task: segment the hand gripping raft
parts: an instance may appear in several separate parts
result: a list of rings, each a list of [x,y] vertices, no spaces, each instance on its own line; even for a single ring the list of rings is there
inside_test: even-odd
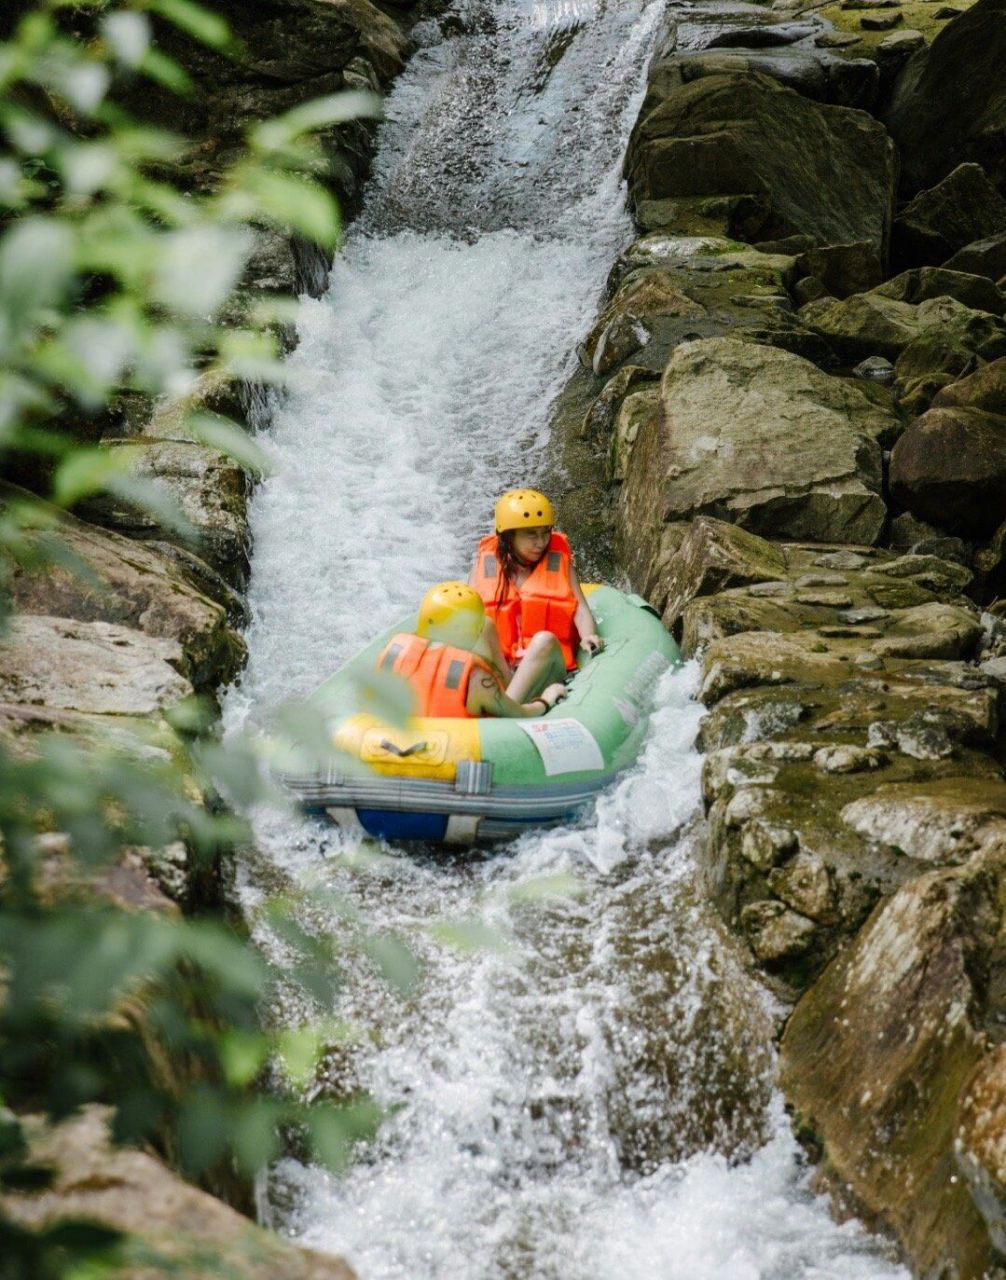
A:
[[[531,827],[570,822],[637,756],[645,734],[656,680],[680,660],[675,642],[644,600],[609,587],[585,587],[606,648],[592,659],[581,647],[566,699],[546,715],[533,719],[418,718],[394,727],[360,708],[361,695],[388,640],[411,624],[412,618],[381,634],[316,691],[309,701],[329,720],[335,751],[331,765],[301,772],[292,764],[277,773],[303,809],[387,839],[459,843],[510,839]]]

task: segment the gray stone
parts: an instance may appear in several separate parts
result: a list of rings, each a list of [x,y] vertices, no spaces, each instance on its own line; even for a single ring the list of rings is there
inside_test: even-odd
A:
[[[1002,92],[1002,69],[1006,61],[1006,9],[1002,0],[979,0],[938,33],[927,50],[918,52],[896,82],[885,120],[901,152],[901,188],[908,197],[937,184],[962,162],[975,162],[983,166],[997,189],[1006,190],[1006,149],[1003,144],[1006,121],[1006,101]],[[979,232],[969,237],[970,241],[992,232]]]
[[[154,481],[176,504],[183,518],[188,521],[196,537],[195,550],[233,586],[242,587],[248,578],[250,541],[247,522],[247,503],[250,487],[249,476],[236,462],[214,449],[188,439],[111,440],[102,442],[112,451],[128,451],[131,472],[140,479]],[[179,542],[178,531],[162,524],[156,515],[109,494],[81,504],[87,518],[137,539]]]
[[[818,923],[832,923],[836,918],[837,897],[834,882],[827,866],[820,858],[810,853],[801,852],[783,866],[772,869],[768,875],[769,886],[773,893],[796,912]]]
[[[913,422],[897,442],[892,453],[890,474],[891,492],[897,502],[918,517],[956,535],[981,541],[994,533],[1006,504],[1006,416],[970,406],[939,405],[935,405]]]
[[[819,771],[829,774],[842,774],[876,770],[885,763],[885,757],[879,752],[871,748],[863,748],[847,744],[823,747],[814,754],[814,765]]]
[[[890,360],[882,356],[871,356],[857,364],[853,370],[854,375],[868,381],[873,381],[883,384],[888,384],[894,380],[894,367]]]
[[[183,662],[182,650],[175,641],[157,638],[121,626],[100,622],[79,622],[63,618],[25,614],[12,619],[7,635],[0,642],[0,701],[25,703],[92,713],[124,715],[148,715],[193,693],[191,684],[175,669]]]
[[[968,308],[1001,316],[1006,312],[1006,292],[983,276],[943,267],[922,267],[906,271],[871,290],[873,294],[916,305],[940,297],[950,297]]]
[[[883,268],[880,252],[873,243],[863,241],[851,244],[832,245],[811,249],[799,255],[796,261],[796,270],[820,280],[828,294],[841,298],[853,293],[864,292],[880,284],[883,278]]]
[[[628,393],[641,382],[650,382],[654,379],[651,371],[639,365],[628,365],[611,378],[591,405],[584,419],[581,434],[584,439],[601,440],[611,434],[619,407]]]
[[[756,193],[766,196],[771,206],[759,239],[777,239],[795,234],[812,234],[820,244],[868,243],[880,249],[885,242],[894,172],[893,150],[883,128],[864,114],[841,107],[824,107],[759,75],[709,75],[677,89],[636,124],[625,164],[633,201],[679,196]]]
[[[901,62],[919,49],[924,47],[926,43],[924,35],[919,31],[908,27],[901,30],[893,31],[878,43],[876,51],[877,58],[884,62]]]
[[[979,165],[968,163],[959,166],[936,186],[917,195],[896,217],[892,229],[892,262],[900,269],[943,263],[958,250],[971,243],[1006,231],[1006,201]]]
[[[871,543],[879,537],[887,514],[880,493],[880,435],[894,422],[894,415],[877,407],[856,383],[828,377],[807,361],[778,350],[725,339],[713,339],[680,345],[665,368],[661,386],[662,413],[639,430],[619,497],[619,536],[628,545],[637,540],[652,544],[661,525],[705,514],[724,514],[753,533],[826,541]]]
[[[745,905],[740,914],[740,923],[755,956],[761,963],[769,966],[804,954],[811,947],[817,925],[805,916],[787,907],[781,901],[760,901]]]
[[[189,568],[184,577],[168,555],[153,546],[144,546],[118,534],[95,527],[52,508],[45,508],[58,529],[61,545],[75,557],[80,567],[77,572],[64,564],[49,564],[39,571],[27,563],[13,563],[6,587],[7,600],[15,612],[59,616],[84,622],[108,622],[134,628],[156,638],[176,641],[181,648],[183,673],[199,688],[227,682],[236,675],[245,654],[240,636],[229,627],[224,608],[195,589],[187,580],[196,570]],[[0,487],[0,499],[5,503],[22,498],[24,492],[12,486]],[[199,571],[211,576],[213,570],[191,555]]]
[[[963,861],[981,849],[992,846],[1006,848],[1006,786],[997,781],[952,777],[921,783],[888,784],[842,808],[842,820],[866,840],[899,849],[907,856],[926,863],[954,863]]]
[[[1006,232],[973,242],[956,251],[943,265],[946,269],[983,276],[999,282],[1006,276]]]
[[[797,837],[791,829],[782,825],[754,819],[744,827],[741,840],[741,855],[759,869],[767,872],[780,861],[796,851],[797,845]]]
[[[956,1162],[957,1102],[966,1098],[968,1081],[990,1047],[985,1023],[996,1007],[999,988],[986,977],[997,971],[1003,873],[1001,863],[989,858],[966,868],[932,871],[908,882],[875,912],[858,937],[838,957],[800,1001],[787,1024],[780,1051],[780,1078],[783,1091],[822,1151],[824,1161],[875,1222],[883,1223],[895,1236],[917,1275],[986,1276],[999,1264],[984,1221]]]
[[[183,1179],[149,1152],[112,1145],[108,1128],[110,1115],[107,1109],[91,1106],[52,1129],[33,1116],[28,1119],[30,1161],[53,1170],[53,1182],[43,1190],[19,1193],[3,1192],[3,1209],[18,1225],[35,1231],[92,1221],[125,1234],[125,1255],[131,1260],[118,1270],[123,1280],[158,1275],[183,1275],[189,1280],[206,1280],[223,1275],[248,1280],[354,1280],[355,1273],[338,1258],[298,1247],[259,1227],[242,1214]]]
[[[828,30],[817,35],[814,42],[817,47],[828,49],[836,48],[841,49],[861,42],[861,37],[855,33],[835,30]]]
[[[785,573],[785,560],[778,547],[725,522],[702,516],[693,521],[680,548],[668,564],[659,589],[658,601],[667,627],[674,626],[688,602],[696,598],[713,594],[734,586],[762,583]]]

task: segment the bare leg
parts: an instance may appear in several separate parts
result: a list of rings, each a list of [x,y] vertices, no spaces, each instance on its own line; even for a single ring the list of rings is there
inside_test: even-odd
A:
[[[536,696],[550,684],[564,681],[566,673],[565,663],[557,638],[550,632],[540,632],[533,637],[505,692],[515,701],[522,704]]]

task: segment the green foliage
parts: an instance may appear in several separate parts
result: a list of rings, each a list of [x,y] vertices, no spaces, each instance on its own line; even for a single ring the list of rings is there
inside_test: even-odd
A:
[[[25,14],[0,52],[0,449],[52,461],[51,501],[64,508],[100,492],[124,498],[184,533],[182,514],[131,471],[129,450],[79,445],[63,423],[98,413],[124,391],[178,403],[190,434],[261,475],[267,459],[240,424],[186,403],[199,378],[274,381],[283,375],[272,325],[289,319],[291,300],[269,299],[245,308],[239,325],[225,326],[253,244],[253,225],[297,232],[330,249],[339,235],[338,210],[316,175],[324,166],[313,132],[374,108],[367,94],[323,98],[256,127],[245,148],[210,190],[192,191],[181,179],[187,140],[131,118],[116,99],[119,85],[140,79],[185,95],[198,92],[188,75],[156,46],[154,16],[227,56],[241,52],[220,15],[191,0],[49,0]],[[259,753],[248,744],[220,745],[199,704],[171,710],[177,748],[130,752],[57,734],[0,743],[0,1192],[45,1188],[50,1172],[31,1163],[21,1116],[32,1111],[53,1122],[94,1101],[110,1106],[115,1141],[158,1144],[193,1177],[230,1165],[249,1178],[278,1154],[284,1130],[296,1131],[321,1160],[339,1168],[354,1143],[372,1134],[381,1116],[367,1099],[307,1105],[302,1094],[325,1047],[353,1032],[335,1023],[261,1030],[262,1004],[278,979],[259,952],[218,921],[123,907],[113,872],[129,849],[160,850],[178,841],[204,866],[249,836],[244,823],[218,801],[245,807],[263,795]],[[125,1243],[101,1227],[68,1221],[44,1231],[27,1230],[0,1212],[0,1277],[101,1276],[124,1259]],[[340,983],[335,943],[299,921],[296,903],[270,906],[270,926],[289,952],[291,972],[323,1015],[331,1009]],[[58,563],[82,574],[43,504],[24,499],[0,509],[0,599],[15,565]],[[361,922],[349,921],[340,945],[360,948],[392,984],[405,991],[416,977],[413,959],[397,939],[373,937]],[[288,1081],[287,1090],[259,1088],[265,1075]]]

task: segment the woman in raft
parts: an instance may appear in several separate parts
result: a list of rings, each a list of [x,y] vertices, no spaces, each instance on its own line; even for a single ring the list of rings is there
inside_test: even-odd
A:
[[[566,694],[562,681],[552,682],[539,694],[525,703],[510,696],[498,672],[476,651],[483,642],[487,622],[484,604],[478,592],[464,582],[450,581],[439,584],[426,593],[420,608],[415,633],[399,633],[392,637],[377,660],[377,669],[388,671],[407,681],[416,697],[415,715],[431,717],[489,717],[528,718],[544,715]]]
[[[506,492],[495,505],[495,533],[481,539],[469,581],[482,598],[488,621],[479,650],[503,676],[508,697],[522,704],[531,694],[564,679],[576,666],[576,650],[578,642],[593,656],[605,645],[579,583],[567,537],[555,529],[555,510],[546,495],[530,488]]]

